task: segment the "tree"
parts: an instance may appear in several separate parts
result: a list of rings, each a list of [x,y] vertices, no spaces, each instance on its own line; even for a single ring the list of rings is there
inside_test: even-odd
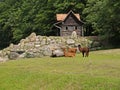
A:
[[[120,23],[120,16],[119,13],[120,9],[119,5],[120,7],[120,2],[115,0],[106,0],[106,4],[103,8],[99,15],[99,17],[102,17],[98,20],[98,24],[99,28],[103,28],[102,29],[100,32],[100,34],[105,36],[105,38],[108,38],[109,42],[114,44],[115,45],[120,45],[120,41],[119,43],[120,37],[120,25],[119,27]]]
[[[17,43],[21,40],[20,39],[27,37],[31,32],[36,32],[36,34],[45,35],[49,36],[53,34],[54,33],[51,29],[53,25],[56,21],[55,14],[58,13],[65,13],[70,11],[68,10],[72,10],[78,13],[80,13],[83,11],[86,0],[43,0],[45,1],[41,0],[1,0],[0,3],[0,34],[1,32],[2,36],[0,36],[1,39],[0,42],[3,43],[3,42],[8,43],[4,45],[0,44],[0,47],[5,47],[9,45],[11,43]],[[4,36],[6,39],[7,40],[3,40]]]
[[[109,40],[110,43],[119,44],[120,44],[120,43],[118,43],[118,40],[120,40],[120,25],[119,27],[120,22],[118,21],[120,21],[120,17],[119,13],[120,9],[119,4],[120,6],[120,2],[113,0],[88,0],[86,7],[83,12],[86,16],[86,20],[89,26],[91,23],[93,30],[94,28],[94,32],[96,32],[103,37],[108,40]]]

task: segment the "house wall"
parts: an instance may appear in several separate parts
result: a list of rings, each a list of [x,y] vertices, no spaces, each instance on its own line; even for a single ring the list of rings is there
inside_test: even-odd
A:
[[[78,18],[77,20],[74,16],[73,18],[73,15],[69,15],[67,19],[65,20],[63,24],[66,25],[71,25],[78,26],[79,25]]]
[[[82,26],[78,26],[70,25],[69,26],[65,25],[67,26],[62,26],[61,31],[60,29],[61,33],[61,36],[70,36],[72,34],[73,30],[76,30],[77,31],[77,35],[80,36],[82,36]]]
[[[77,31],[77,35],[80,36],[82,36],[82,25],[79,21],[79,20],[75,18],[72,14],[70,14],[67,19],[63,22],[62,21],[61,30],[60,29],[61,33],[60,31],[61,36],[70,36],[72,34],[73,30],[76,30]]]

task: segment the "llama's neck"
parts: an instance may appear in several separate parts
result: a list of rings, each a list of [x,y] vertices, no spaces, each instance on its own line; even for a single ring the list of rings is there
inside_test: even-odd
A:
[[[82,50],[81,51],[81,46],[78,46],[79,51],[81,52]]]

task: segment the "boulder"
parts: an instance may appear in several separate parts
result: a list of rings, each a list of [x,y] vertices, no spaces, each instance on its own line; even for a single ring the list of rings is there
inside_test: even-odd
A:
[[[19,54],[17,52],[13,51],[11,51],[8,56],[8,57],[10,60],[14,60],[18,58],[19,56]]]
[[[43,49],[43,55],[46,56],[51,56],[52,55],[52,51],[48,45],[44,45],[46,46],[43,46],[42,51]]]
[[[64,56],[64,54],[63,50],[59,49],[58,50],[54,50],[53,53],[53,55],[56,55],[57,57]]]
[[[69,45],[74,44],[75,44],[75,41],[72,39],[67,39],[66,43]]]
[[[32,32],[34,33],[31,33],[28,37],[28,38],[30,41],[31,42],[35,42],[36,40],[36,33]]]
[[[33,52],[26,52],[25,55],[26,58],[34,58],[35,56]]]
[[[5,62],[9,59],[6,57],[2,58],[4,57],[0,57],[0,62]]]

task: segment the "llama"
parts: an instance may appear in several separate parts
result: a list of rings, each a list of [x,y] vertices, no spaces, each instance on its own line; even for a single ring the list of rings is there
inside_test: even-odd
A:
[[[78,48],[81,53],[82,51],[83,58],[85,53],[85,57],[88,57],[89,55],[89,48],[87,47],[83,47],[82,49],[81,45],[78,45]]]
[[[78,48],[68,48],[68,52],[76,53],[77,49]]]
[[[76,53],[75,49],[69,48],[67,52],[65,48],[63,48],[65,58],[66,57],[74,57]]]

